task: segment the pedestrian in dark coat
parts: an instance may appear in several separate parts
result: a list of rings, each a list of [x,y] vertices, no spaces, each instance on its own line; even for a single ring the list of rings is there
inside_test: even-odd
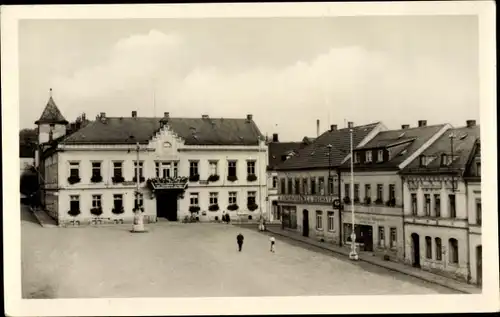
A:
[[[237,242],[239,250],[239,252],[241,252],[243,243],[244,237],[240,232],[237,236]]]

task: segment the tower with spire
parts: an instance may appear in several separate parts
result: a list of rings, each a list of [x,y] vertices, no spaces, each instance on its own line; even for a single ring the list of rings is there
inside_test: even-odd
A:
[[[66,126],[68,122],[61,113],[53,99],[52,94],[52,87],[50,90],[50,96],[48,101],[39,119],[35,123],[38,127],[38,143],[41,147],[45,144],[63,136],[66,134]]]

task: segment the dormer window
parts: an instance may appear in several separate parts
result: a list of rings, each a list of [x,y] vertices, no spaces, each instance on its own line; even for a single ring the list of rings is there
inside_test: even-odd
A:
[[[354,155],[354,163],[360,163],[360,154],[359,152],[355,152]]]
[[[480,162],[476,162],[476,176],[481,176],[481,162],[479,161]]]
[[[372,161],[372,151],[367,151],[366,153],[366,157],[365,161],[368,163],[371,163]]]
[[[382,162],[383,160],[383,150],[378,150],[377,155],[377,162]]]
[[[425,162],[426,164],[425,156],[421,155],[420,158],[420,167],[424,167],[426,166]]]
[[[446,154],[442,154],[441,157],[441,166],[447,166],[447,156]]]

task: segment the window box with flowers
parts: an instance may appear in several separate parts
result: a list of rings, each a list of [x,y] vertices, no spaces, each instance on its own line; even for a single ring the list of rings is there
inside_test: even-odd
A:
[[[257,180],[257,176],[254,174],[249,174],[247,177],[247,181],[249,182],[253,182]]]
[[[72,185],[77,183],[80,182],[81,179],[77,176],[71,176],[67,178],[68,182],[68,183]]]
[[[92,183],[97,183],[102,182],[103,179],[101,175],[92,175],[91,180]]]
[[[354,199],[354,203],[358,204],[360,201],[359,197],[355,197]]]
[[[237,176],[233,175],[229,175],[228,177],[227,175],[227,180],[231,182],[233,182],[237,180],[238,179]]]
[[[91,208],[90,212],[92,215],[99,216],[103,213],[103,211],[101,207],[97,207],[95,208]]]
[[[393,198],[389,199],[386,203],[386,206],[393,207],[395,206],[395,198]]]
[[[219,209],[219,208],[218,204],[213,204],[209,206],[208,210],[211,211],[218,211]]]
[[[343,199],[343,201],[345,204],[349,204],[351,201],[349,197],[347,196],[346,195]]]
[[[145,181],[145,177],[141,176],[139,178],[139,182],[142,183]],[[133,178],[133,182],[137,182],[137,178],[135,175]]]
[[[379,205],[384,203],[383,202],[382,200],[378,198],[378,199],[375,200],[375,204]]]
[[[247,207],[249,211],[255,211],[258,207],[258,205],[254,203],[250,203],[252,204],[248,204]]]
[[[193,205],[189,207],[189,211],[192,213],[198,213],[200,211],[200,207],[195,205]]]
[[[112,178],[112,182],[116,184],[116,183],[120,183],[124,182],[124,177],[122,176],[113,176]]]
[[[366,197],[364,198],[364,202],[366,205],[370,205],[371,203],[371,197]]]
[[[189,178],[189,182],[198,182],[200,178],[199,175],[200,174],[193,174],[195,175],[190,175]]]
[[[227,209],[230,211],[235,211],[239,209],[239,206],[236,204],[232,204],[228,205]]]
[[[68,212],[68,214],[74,217],[78,216],[80,214],[80,210],[78,209],[70,209]]]
[[[113,214],[122,214],[124,212],[124,208],[122,205],[121,207],[113,208],[112,211]]]
[[[219,180],[220,178],[220,176],[218,175],[210,175],[208,178],[208,182],[215,182]]]

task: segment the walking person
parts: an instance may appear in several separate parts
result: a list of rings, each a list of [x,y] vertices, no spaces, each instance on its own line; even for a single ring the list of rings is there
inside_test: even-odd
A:
[[[240,232],[237,236],[237,241],[239,253],[240,252],[242,251],[242,248],[244,237]]]
[[[270,239],[271,246],[270,244],[270,252],[274,253],[275,251],[275,239],[276,238],[272,237]]]

